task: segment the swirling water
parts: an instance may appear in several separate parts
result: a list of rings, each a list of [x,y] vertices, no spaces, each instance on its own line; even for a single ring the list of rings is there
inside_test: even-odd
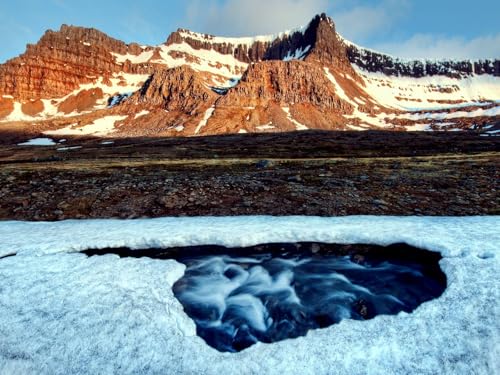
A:
[[[177,260],[187,265],[186,275],[174,285],[174,292],[189,316],[196,322],[198,335],[211,346],[222,352],[239,352],[260,341],[268,343],[306,335],[309,330],[328,327],[345,319],[367,320],[381,314],[397,314],[402,311],[411,312],[422,303],[440,296],[446,287],[446,279],[439,267],[439,257],[428,255],[435,254],[401,245],[401,252],[393,247],[391,251],[380,251],[387,248],[373,247],[376,251],[359,254],[351,249],[347,255],[330,254],[320,251],[319,244],[262,245],[254,253],[248,248],[241,257],[236,250],[228,249],[225,255],[220,250],[212,256],[206,247],[203,255],[178,256]],[[290,246],[298,246],[292,251],[275,251],[279,249],[289,250]],[[408,256],[408,251],[417,251],[412,256]]]

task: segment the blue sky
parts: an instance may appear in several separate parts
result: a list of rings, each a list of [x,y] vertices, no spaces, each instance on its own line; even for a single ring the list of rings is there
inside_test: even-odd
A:
[[[143,44],[159,44],[166,40],[170,32],[182,26],[196,31],[228,36],[257,35],[277,32],[305,24],[317,13],[326,12],[336,21],[338,31],[355,43],[403,57],[440,57],[473,58],[500,57],[500,28],[498,18],[500,11],[500,0],[479,0],[472,2],[460,0],[250,0],[189,0],[181,1],[141,0],[0,0],[0,34],[2,39],[0,45],[0,62],[24,52],[26,43],[35,43],[47,29],[57,29],[64,23],[97,28],[116,38],[129,42],[134,41]]]

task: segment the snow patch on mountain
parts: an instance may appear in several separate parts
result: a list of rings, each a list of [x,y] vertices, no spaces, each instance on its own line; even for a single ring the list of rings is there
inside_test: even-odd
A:
[[[117,53],[111,52],[111,53],[115,58],[116,62],[122,64],[126,62],[127,60],[134,64],[139,64],[149,62],[153,56],[154,52],[154,50],[150,50],[152,51],[144,51],[138,55],[127,54],[123,55]]]
[[[383,106],[404,110],[410,110],[432,108],[439,102],[443,103],[442,108],[446,108],[448,102],[452,105],[456,103],[469,103],[500,100],[500,78],[488,75],[474,75],[460,79],[443,76],[433,76],[417,78],[398,76],[389,76],[382,73],[373,73],[362,69],[353,64],[353,68],[363,79],[366,85],[365,90],[379,103]]]
[[[302,60],[303,60],[311,48],[311,46],[310,45],[303,48],[302,47],[298,48],[294,51],[289,51],[287,55],[283,58],[283,61]]]
[[[334,86],[335,88],[335,93],[343,100],[354,106],[356,109],[358,106],[358,104],[352,100],[352,99],[347,96],[344,90],[341,86],[337,81],[334,76],[327,67],[324,67],[324,70],[327,77]]]
[[[117,130],[115,127],[116,122],[121,121],[127,118],[129,116],[108,116],[94,120],[94,122],[88,125],[80,126],[76,124],[65,127],[61,129],[49,131],[44,132],[44,134],[58,136],[77,135],[91,135],[97,137],[105,137]]]
[[[147,110],[142,110],[142,111],[136,114],[135,113],[134,119],[137,119],[144,116],[148,115],[151,112]]]
[[[282,107],[283,111],[286,113],[287,117],[287,119],[291,121],[296,127],[296,130],[299,131],[309,130],[310,129],[306,126],[302,124],[295,119],[293,117],[291,113],[290,112],[290,108],[288,107]]]
[[[197,71],[210,73],[216,75],[222,76],[228,79],[238,79],[248,67],[248,64],[237,60],[234,56],[220,53],[214,50],[208,50],[204,49],[196,50],[188,44],[184,42],[180,44],[173,44],[168,46],[162,45],[160,50],[161,60],[153,60],[152,62],[166,65],[170,68],[187,65]]]
[[[246,37],[223,37],[206,34],[198,33],[183,29],[179,30],[178,32],[182,38],[196,40],[202,42],[206,42],[214,44],[221,44],[232,45],[236,47],[241,46],[251,47],[253,45],[258,42],[263,43],[269,43],[292,35],[296,33],[304,33],[310,25],[307,25],[274,34]]]
[[[213,114],[215,110],[215,107],[211,107],[206,110],[206,111],[203,118],[200,122],[195,130],[195,135],[199,134],[199,133],[204,126],[206,126],[207,123],[210,118]]]

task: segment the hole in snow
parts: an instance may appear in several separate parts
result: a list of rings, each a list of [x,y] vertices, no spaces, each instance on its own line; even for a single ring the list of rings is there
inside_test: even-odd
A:
[[[439,267],[440,255],[401,244],[384,247],[364,245],[338,245],[311,243],[292,244],[269,244],[246,248],[231,249],[215,246],[203,246],[160,250],[156,249],[136,251],[127,249],[89,250],[86,255],[97,255],[113,253],[123,256],[175,259],[187,265],[185,275],[174,286],[174,293],[184,307],[186,313],[196,322],[198,335],[211,346],[222,352],[239,352],[258,342],[270,343],[306,335],[309,330],[328,327],[345,319],[367,320],[382,314],[397,314],[403,311],[409,313],[423,303],[440,296],[446,288],[446,277]]]

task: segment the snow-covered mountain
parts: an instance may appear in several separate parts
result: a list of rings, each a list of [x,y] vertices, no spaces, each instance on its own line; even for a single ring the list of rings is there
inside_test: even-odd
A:
[[[158,46],[127,45],[96,30],[63,25],[59,31],[47,31],[37,44],[28,46],[25,53],[0,65],[0,125],[6,130],[11,124],[27,131],[34,129],[54,135],[143,136],[184,136],[237,133],[291,131],[313,129],[348,130],[443,130],[479,128],[494,132],[500,121],[500,60],[460,61],[403,60],[357,46],[337,34],[333,20],[323,14],[315,17],[307,26],[274,35],[245,38],[223,38],[180,29],[170,35],[165,43]]]

